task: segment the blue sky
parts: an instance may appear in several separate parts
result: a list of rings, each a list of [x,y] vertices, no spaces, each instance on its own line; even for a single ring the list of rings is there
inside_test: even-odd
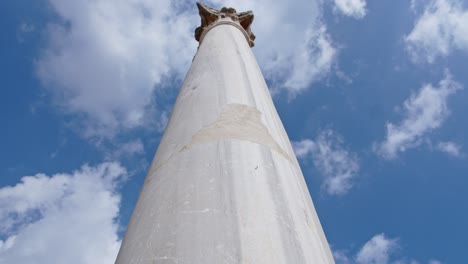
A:
[[[449,0],[376,1],[364,0],[304,1],[246,1],[215,0],[206,2],[215,7],[232,6],[239,10],[254,10],[253,31],[257,36],[254,52],[272,93],[277,109],[298,156],[312,197],[337,263],[371,264],[400,263],[466,263],[468,259],[465,252],[468,244],[468,144],[467,140],[468,80],[466,69],[468,58],[468,1]],[[83,1],[45,0],[32,1],[18,0],[0,2],[2,37],[0,43],[0,69],[2,80],[0,146],[0,263],[113,263],[145,175],[160,139],[179,88],[198,45],[192,35],[199,22],[195,2],[184,0]]]

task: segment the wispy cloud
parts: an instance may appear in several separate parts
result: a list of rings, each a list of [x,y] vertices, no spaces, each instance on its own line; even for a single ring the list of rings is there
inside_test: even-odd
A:
[[[316,168],[325,176],[325,180],[323,186],[327,193],[333,195],[341,195],[347,193],[352,187],[352,181],[359,171],[359,165],[355,154],[353,154],[344,149],[342,138],[329,129],[321,132],[315,140],[306,139],[298,142],[293,142],[293,146],[296,154],[299,159],[311,158]]]
[[[403,119],[400,123],[396,124],[390,122],[386,124],[387,131],[386,139],[382,142],[374,145],[374,150],[386,159],[392,159],[397,158],[398,154],[421,144],[422,140],[426,134],[440,127],[448,116],[450,112],[447,105],[448,97],[463,87],[458,83],[453,81],[449,73],[446,73],[446,77],[440,81],[438,87],[428,84],[424,85],[419,91],[404,102],[403,107],[405,112]]]
[[[436,149],[454,157],[458,157],[459,158],[463,156],[461,149],[461,148],[462,147],[454,142],[449,141],[445,142],[440,142],[436,145]]]
[[[69,174],[57,174],[50,176],[39,174],[22,178],[21,182],[14,186],[0,188],[0,235],[6,239],[0,241],[0,263],[61,263],[80,264],[113,263],[115,259],[120,246],[120,241],[117,235],[118,226],[115,219],[119,214],[120,197],[116,190],[118,185],[126,176],[126,169],[117,163],[103,163],[94,167],[84,166],[79,170]]]
[[[110,157],[116,159],[124,157],[132,157],[136,155],[140,155],[145,153],[143,142],[139,139],[136,139],[119,145]]]
[[[353,17],[357,19],[363,18],[366,14],[367,13],[366,6],[366,0],[334,0],[335,7],[335,11],[338,11],[347,16],[349,16]]]
[[[25,41],[25,37],[29,34],[35,31],[35,27],[34,24],[24,21],[20,23],[17,28],[16,36],[19,43],[23,43]]]
[[[460,1],[456,0],[432,0],[425,6],[423,14],[417,20],[412,30],[404,39],[408,50],[412,57],[416,61],[426,61],[432,64],[437,57],[441,57],[449,55],[454,48],[468,52],[468,10],[464,9]],[[415,9],[415,5],[413,0],[411,8]]]

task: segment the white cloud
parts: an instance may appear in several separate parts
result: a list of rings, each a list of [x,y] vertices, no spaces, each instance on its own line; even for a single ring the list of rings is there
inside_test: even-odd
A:
[[[422,15],[418,18],[412,31],[404,38],[409,51],[415,61],[426,61],[432,64],[437,57],[449,55],[454,48],[468,52],[468,10],[464,9],[459,0],[432,0],[426,6]],[[415,3],[412,1],[412,8],[415,9]]]
[[[254,1],[244,0],[238,1],[232,0],[216,1],[216,2],[235,7],[239,10],[254,10],[255,18],[252,28],[257,37],[254,52],[266,78],[272,81],[271,89],[275,91],[285,90],[292,97],[309,88],[311,84],[323,78],[328,75],[335,61],[338,52],[328,33],[322,18],[323,8],[323,1],[293,0],[295,1],[265,0]]]
[[[176,72],[180,77],[187,68],[195,52],[197,44],[193,38],[193,30],[200,21],[193,4],[191,12],[182,12],[180,6],[182,2],[142,0],[128,1],[124,0],[78,1],[48,0],[51,6],[62,22],[52,22],[47,29],[48,44],[37,62],[37,72],[46,87],[54,94],[56,103],[68,113],[77,114],[85,120],[85,136],[111,136],[121,129],[129,129],[143,125],[148,108],[154,108],[152,97],[157,86],[161,84],[164,78]]]
[[[323,8],[323,0],[314,1],[302,0],[285,1],[275,0],[261,0],[257,1],[243,0],[212,0],[219,6],[234,6],[238,11],[253,10],[255,17],[252,28],[257,37],[255,43],[254,52],[266,78],[273,81],[273,90],[285,90],[293,97],[308,88],[313,83],[325,77],[330,71],[337,55],[337,51],[328,33],[322,18]]]
[[[183,77],[195,53],[198,43],[194,40],[193,31],[199,24],[200,19],[195,4],[187,1],[151,0],[89,0],[49,0],[52,9],[58,17],[60,22],[51,22],[47,29],[48,43],[36,63],[37,73],[44,85],[54,96],[54,101],[65,112],[79,118],[85,136],[111,137],[118,132],[145,125],[144,120],[156,119],[159,115],[155,110],[155,91],[166,78],[174,76]],[[296,0],[292,2],[276,1],[228,1],[213,0],[217,7],[224,5],[236,7],[240,11],[253,9],[256,17],[253,28],[257,36],[255,52],[260,65],[277,86],[296,94],[327,74],[334,60],[336,53],[321,17],[323,2],[317,1]]]
[[[342,147],[344,141],[331,130],[321,131],[315,141],[307,139],[297,142],[293,142],[293,147],[298,158],[302,159],[306,158],[310,155],[316,167],[325,177],[325,181],[323,186],[328,193],[334,195],[339,195],[347,193],[352,186],[352,179],[355,177],[359,170],[359,165],[357,159],[354,154],[350,153]]]
[[[383,234],[377,234],[364,244],[354,256],[350,256],[348,252],[341,250],[337,250],[333,252],[334,257],[337,264],[386,264],[390,263],[395,264],[416,264],[418,263],[413,261],[409,262],[403,260],[399,260],[390,262],[393,255],[399,247],[398,239],[391,239],[387,237]]]
[[[366,0],[334,0],[335,6],[335,10],[338,10],[345,15],[353,17],[357,19],[363,18],[366,14]]]
[[[110,157],[110,158],[117,159],[123,157],[132,157],[136,155],[139,155],[144,154],[144,147],[143,143],[140,139],[136,139],[126,143],[120,144]]]
[[[354,256],[346,250],[334,250],[333,255],[336,263],[339,264],[418,264],[422,262],[410,258],[402,257],[396,257],[398,251],[401,247],[399,244],[399,239],[395,238],[390,238],[382,233],[374,236],[364,244]],[[429,264],[442,264],[442,262],[433,259],[426,262]]]
[[[367,242],[365,244],[356,255],[356,263],[361,264],[385,264],[389,263],[389,259],[391,254],[398,248],[398,244],[396,239],[391,239],[387,238],[384,234],[378,234],[371,239]]]
[[[448,154],[454,157],[462,157],[463,155],[461,149],[461,147],[455,143],[450,141],[446,141],[448,142],[439,142],[436,147],[438,150]]]
[[[325,25],[321,25],[319,28],[310,27],[305,33],[305,38],[302,45],[298,47],[295,54],[292,55],[292,65],[282,62],[288,65],[292,66],[289,76],[286,79],[283,85],[288,90],[290,95],[294,96],[303,90],[307,88],[309,84],[323,77],[328,74],[331,68],[337,52],[333,46],[330,37],[327,33]]]
[[[441,80],[437,88],[429,84],[424,85],[419,91],[404,102],[404,107],[405,115],[402,121],[398,124],[386,123],[387,133],[385,141],[379,144],[374,144],[374,150],[387,159],[392,159],[397,157],[399,153],[419,145],[426,134],[440,127],[450,113],[447,104],[448,96],[462,88],[460,84],[452,80],[450,75],[447,73],[445,78]]]
[[[64,263],[75,264],[113,263],[119,249],[120,243],[117,234],[118,225],[115,221],[119,211],[120,197],[116,191],[117,186],[126,176],[126,170],[117,163],[104,163],[94,167],[84,166],[79,170],[69,174],[57,174],[50,176],[39,174],[22,178],[21,182],[14,186],[0,188],[0,235],[5,238],[0,244],[0,263]]]
[[[142,141],[139,139],[135,140],[134,140],[122,145],[121,150],[128,155],[140,154],[144,153],[144,147]]]

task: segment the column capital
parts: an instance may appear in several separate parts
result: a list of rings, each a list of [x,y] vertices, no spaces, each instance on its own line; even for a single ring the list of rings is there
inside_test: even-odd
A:
[[[241,12],[239,13],[233,8],[224,7],[220,10],[217,10],[199,2],[197,2],[197,5],[201,19],[201,25],[195,31],[195,39],[201,44],[205,35],[208,31],[216,26],[224,24],[232,25],[238,28],[245,36],[248,43],[250,47],[254,46],[255,35],[252,32],[250,28],[254,18],[254,15],[252,11]]]

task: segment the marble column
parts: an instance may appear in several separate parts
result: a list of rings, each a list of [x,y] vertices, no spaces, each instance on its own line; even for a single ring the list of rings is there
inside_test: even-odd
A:
[[[122,244],[116,263],[121,264],[152,264],[156,263],[203,264],[237,263],[262,264],[284,263],[289,264],[326,264],[334,261],[292,147],[275,107],[264,79],[251,49],[255,37],[249,28],[254,18],[252,11],[239,13],[233,8],[214,9],[197,3],[201,17],[201,26],[196,30],[195,38],[201,43],[178,96],[165,132],[149,170]]]

